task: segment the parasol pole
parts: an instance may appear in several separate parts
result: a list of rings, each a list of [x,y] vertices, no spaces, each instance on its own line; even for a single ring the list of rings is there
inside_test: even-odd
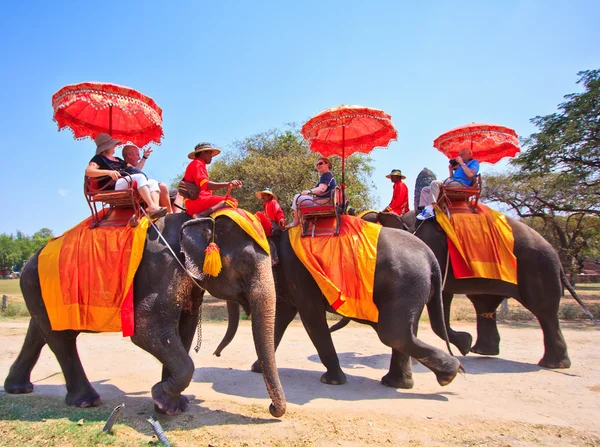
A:
[[[112,118],[113,106],[111,105],[109,105],[109,134],[112,138]]]
[[[341,186],[342,190],[342,202],[343,200],[342,207],[345,202],[345,127],[343,123],[342,121],[342,182]]]

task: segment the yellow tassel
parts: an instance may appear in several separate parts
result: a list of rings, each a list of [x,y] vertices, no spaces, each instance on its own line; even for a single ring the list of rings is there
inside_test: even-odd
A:
[[[211,242],[205,251],[205,260],[203,266],[203,272],[208,275],[215,277],[217,277],[222,269],[222,264],[220,254],[220,250],[217,244],[213,242]]]

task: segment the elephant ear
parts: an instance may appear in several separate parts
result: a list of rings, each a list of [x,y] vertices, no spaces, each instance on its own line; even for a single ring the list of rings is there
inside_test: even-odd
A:
[[[198,218],[186,222],[182,225],[180,233],[180,243],[181,251],[185,257],[185,267],[194,278],[200,280],[204,278],[203,267],[205,256],[205,250],[213,240],[214,229],[215,221],[211,218]]]

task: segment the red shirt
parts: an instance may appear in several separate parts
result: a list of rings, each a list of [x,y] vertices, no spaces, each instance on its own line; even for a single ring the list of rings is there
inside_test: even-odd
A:
[[[183,179],[188,182],[191,182],[197,185],[201,190],[199,195],[208,195],[212,196],[212,191],[208,189],[208,184],[209,180],[205,162],[197,157],[189,163],[186,169]]]
[[[264,204],[264,211],[267,217],[273,221],[278,222],[276,223],[281,224],[281,222],[285,217],[283,212],[277,200],[272,199]]]
[[[408,189],[405,183],[400,180],[394,183],[392,200],[390,204],[386,207],[384,211],[389,212],[395,213],[401,215],[409,211],[408,194]]]

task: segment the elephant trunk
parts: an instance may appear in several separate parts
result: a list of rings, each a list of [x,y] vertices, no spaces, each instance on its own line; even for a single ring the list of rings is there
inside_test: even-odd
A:
[[[236,333],[239,326],[240,308],[239,304],[237,302],[227,301],[228,319],[228,325],[226,333],[215,351],[213,355],[220,357],[222,351],[233,339]]]
[[[267,389],[272,400],[269,410],[273,417],[282,417],[286,410],[286,399],[279,378],[275,358],[274,330],[275,322],[276,296],[270,258],[268,258],[257,264],[257,275],[249,285],[247,295],[252,316],[252,331],[259,364],[263,374]]]

